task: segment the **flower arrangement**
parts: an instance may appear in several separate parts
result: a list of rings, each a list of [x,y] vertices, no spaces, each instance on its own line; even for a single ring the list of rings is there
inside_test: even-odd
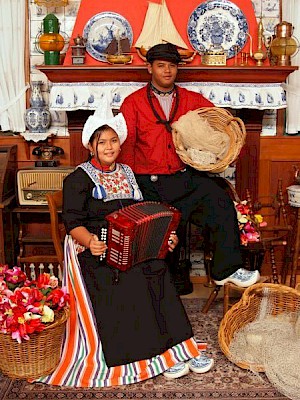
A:
[[[246,200],[245,200],[238,203],[234,202],[237,213],[238,225],[239,225],[240,235],[241,244],[246,246],[250,242],[260,242],[260,235],[259,228],[267,225],[267,223],[263,220],[263,216],[259,214],[254,214],[252,213],[248,203]]]
[[[69,299],[69,295],[66,291],[66,288],[58,288],[58,278],[47,273],[40,274],[36,280],[29,280],[20,267],[9,268],[9,265],[0,264],[0,332],[8,334],[19,343],[23,340],[29,340],[32,333],[43,331],[47,323],[53,322],[55,318],[55,312],[61,310],[68,304]]]

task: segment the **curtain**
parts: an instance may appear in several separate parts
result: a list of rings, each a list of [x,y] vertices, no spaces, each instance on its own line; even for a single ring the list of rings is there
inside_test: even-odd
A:
[[[286,129],[286,133],[291,134],[297,134],[300,130],[300,115],[299,111],[300,107],[300,71],[298,70],[289,75],[287,83],[284,87],[287,93],[287,110]],[[293,27],[294,27],[293,36],[299,40],[300,40],[300,26],[299,22],[300,18],[300,0],[283,0],[282,5],[282,16],[283,20],[292,23]],[[298,53],[291,59],[293,65],[300,65],[300,53],[298,47]]]
[[[26,108],[26,91],[29,85],[25,83],[24,53],[25,51],[25,13],[26,1],[22,0],[0,0],[0,87],[0,128],[2,131],[23,132],[25,131],[24,113]]]

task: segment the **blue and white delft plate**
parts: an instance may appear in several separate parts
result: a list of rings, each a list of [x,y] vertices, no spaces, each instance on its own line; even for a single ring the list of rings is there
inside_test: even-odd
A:
[[[190,43],[193,48],[201,54],[212,48],[223,48],[228,59],[234,57],[236,50],[240,51],[244,46],[247,40],[248,26],[247,20],[244,14],[236,4],[226,0],[210,0],[199,5],[191,14],[188,21],[187,32]]]
[[[127,37],[131,47],[133,40],[133,31],[131,26],[127,20],[120,14],[112,12],[103,12],[93,16],[86,24],[83,31],[83,36],[86,40],[86,51],[94,58],[99,61],[107,62],[105,51],[110,42],[114,39],[119,36],[121,39]]]

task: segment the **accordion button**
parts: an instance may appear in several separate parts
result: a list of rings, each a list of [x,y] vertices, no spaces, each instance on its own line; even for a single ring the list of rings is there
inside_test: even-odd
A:
[[[158,180],[158,176],[156,175],[152,175],[151,174],[150,179],[152,182],[156,182]]]

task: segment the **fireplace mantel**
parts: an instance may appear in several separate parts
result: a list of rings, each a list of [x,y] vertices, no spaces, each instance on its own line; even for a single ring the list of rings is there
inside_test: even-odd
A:
[[[220,82],[232,84],[236,83],[256,85],[267,84],[279,84],[285,82],[288,75],[299,68],[295,66],[274,67],[266,66],[259,67],[255,66],[238,67],[230,66],[211,67],[205,66],[185,66],[180,66],[176,81],[180,83],[191,82]],[[149,82],[149,75],[146,66],[119,66],[115,65],[105,66],[90,66],[86,65],[80,66],[54,66],[38,65],[37,69],[45,74],[50,81],[57,84],[70,83],[79,83],[108,82]],[[260,136],[263,112],[262,110],[239,110],[239,115],[244,121],[247,132],[247,139],[241,156],[236,165],[236,189],[241,197],[245,197],[246,188],[250,189],[254,199],[258,194],[257,174],[259,162]],[[93,111],[80,110],[72,111],[67,111],[68,121],[68,128],[70,136],[70,159],[71,165],[77,165],[86,159],[87,153],[81,143],[81,134],[83,125],[87,118]],[[284,109],[277,111],[282,114],[280,118],[283,122]]]
[[[177,82],[214,82],[237,83],[278,83],[285,82],[288,75],[298,69],[298,66],[261,66],[263,67],[251,66],[238,67],[232,66],[179,66],[179,70],[177,78]],[[116,65],[104,66],[78,66],[74,65],[70,66],[63,66],[39,65],[35,68],[44,73],[50,81],[55,83],[64,82],[148,82],[149,76],[146,66],[120,66]]]

